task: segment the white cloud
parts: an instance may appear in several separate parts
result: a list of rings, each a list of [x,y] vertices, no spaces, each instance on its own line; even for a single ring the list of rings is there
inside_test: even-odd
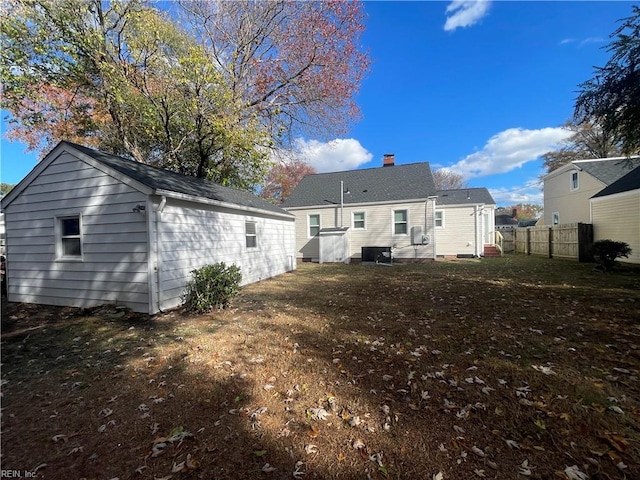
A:
[[[588,37],[583,40],[578,44],[578,48],[580,48],[586,45],[592,44],[603,43],[604,39],[600,37]]]
[[[487,13],[491,2],[488,0],[453,0],[446,8],[447,19],[443,29],[446,31],[454,31],[460,27],[468,27],[473,25],[480,21]]]
[[[594,44],[603,43],[605,40],[601,37],[590,37],[580,40],[573,38],[566,38],[562,40],[557,44],[561,46],[571,44],[576,44],[576,48],[581,48],[585,46],[590,44]]]
[[[295,153],[306,163],[314,167],[319,173],[350,170],[355,169],[371,160],[373,155],[369,152],[355,139],[335,139],[326,143],[315,140],[307,140],[299,138],[294,141]]]
[[[525,163],[538,159],[541,155],[557,148],[561,142],[571,136],[572,132],[561,127],[550,127],[534,130],[515,128],[507,129],[491,137],[482,149],[467,156],[463,159],[446,168],[461,175],[467,179],[509,172],[520,167]]]
[[[539,179],[531,179],[523,185],[518,186],[489,189],[491,194],[498,206],[505,206],[523,203],[542,205],[544,202],[542,186]]]

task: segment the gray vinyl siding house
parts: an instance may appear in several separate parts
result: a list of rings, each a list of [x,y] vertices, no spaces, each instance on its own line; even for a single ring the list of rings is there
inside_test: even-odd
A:
[[[177,174],[66,142],[61,142],[2,200],[1,207],[5,215],[7,252],[7,288],[9,301],[67,306],[86,307],[107,303],[126,305],[135,311],[152,314],[179,305],[191,271],[205,264],[222,261],[240,266],[244,285],[295,269],[295,220],[293,215],[249,193],[220,186],[207,181]]]

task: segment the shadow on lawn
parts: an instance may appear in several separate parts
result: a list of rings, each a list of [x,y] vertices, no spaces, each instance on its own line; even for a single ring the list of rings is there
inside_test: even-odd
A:
[[[555,273],[549,278],[544,264],[537,273],[512,271],[500,276],[489,264],[384,268],[353,266],[312,266],[245,289],[236,311],[196,319],[176,311],[149,321],[104,321],[83,317],[55,318],[2,332],[3,398],[2,434],[3,468],[32,471],[45,462],[37,474],[44,478],[196,478],[219,479],[248,478],[291,479],[296,471],[309,478],[429,478],[440,470],[449,478],[472,478],[479,469],[489,478],[518,478],[518,469],[526,459],[540,478],[549,478],[567,465],[582,465],[597,452],[607,453],[606,429],[628,435],[631,418],[590,409],[592,404],[606,401],[604,392],[639,398],[637,386],[602,379],[624,360],[626,369],[636,372],[640,363],[636,352],[603,348],[603,344],[632,344],[634,331],[625,331],[640,314],[637,292],[615,289],[593,301],[593,293],[608,286],[603,279],[588,285],[574,285]],[[628,466],[628,476],[638,475],[636,444],[617,454]],[[601,465],[592,478],[621,478],[610,460],[598,456]],[[552,363],[559,374],[545,377],[530,366]],[[312,409],[323,407],[329,414],[325,420],[312,418]],[[219,355],[223,347],[235,352],[232,358]],[[520,448],[510,448],[504,440],[518,441]],[[518,397],[516,390],[524,386],[531,391]],[[312,379],[316,384],[304,384],[298,379]],[[216,338],[207,343],[201,332]],[[593,388],[595,379],[604,386]]]
[[[303,444],[285,447],[277,432],[292,437],[305,437],[307,425],[293,422],[283,433],[283,425],[270,423],[271,409],[263,411],[257,406],[264,391],[252,369],[264,369],[260,364],[252,364],[250,355],[242,349],[247,339],[233,338],[228,341],[237,343],[238,355],[231,363],[217,356],[214,345],[200,345],[192,339],[190,322],[200,322],[199,329],[209,332],[223,331],[238,322],[226,315],[212,317],[216,320],[184,317],[184,312],[175,312],[152,320],[124,318],[110,321],[93,317],[76,316],[77,311],[41,307],[28,321],[26,316],[12,325],[2,340],[3,384],[2,448],[4,469],[36,473],[39,478],[166,478],[197,478],[216,479],[259,478],[265,475],[272,479],[291,478],[294,472],[307,473],[306,478],[326,478],[322,472],[308,472],[298,461],[307,459]],[[341,478],[358,478],[345,467]],[[33,307],[22,306],[24,314]]]
[[[324,270],[298,276],[295,289],[267,288],[268,294],[252,293],[257,301],[296,309],[295,315],[321,318],[320,326],[281,327],[280,335],[290,335],[305,357],[314,358],[313,375],[320,377],[329,369],[337,391],[345,391],[347,419],[365,411],[376,425],[390,427],[386,435],[369,435],[353,431],[364,438],[368,453],[385,451],[385,468],[399,478],[424,478],[439,470],[459,478],[456,468],[461,463],[501,478],[515,478],[524,459],[537,466],[537,474],[547,478],[564,469],[567,461],[579,464],[608,446],[607,430],[633,432],[633,420],[603,413],[610,402],[605,393],[636,399],[640,392],[633,382],[616,376],[605,390],[594,373],[603,377],[609,372],[630,370],[638,374],[638,351],[626,352],[625,344],[633,343],[640,311],[639,292],[613,286],[606,278],[588,285],[574,284],[570,278],[530,274],[497,279],[485,268],[452,267],[443,270],[409,267],[395,271],[375,270],[363,277],[361,271],[323,265]],[[629,473],[637,471],[634,446],[625,457],[610,451],[611,459],[625,460]],[[617,478],[614,463],[602,461],[600,478]],[[532,369],[553,365],[561,374],[543,375]],[[505,440],[516,440],[522,449],[510,448]],[[478,446],[484,455],[463,455]],[[265,320],[263,329],[274,329],[273,324]],[[632,400],[628,407],[638,409],[638,403]],[[316,276],[331,280],[317,283]]]

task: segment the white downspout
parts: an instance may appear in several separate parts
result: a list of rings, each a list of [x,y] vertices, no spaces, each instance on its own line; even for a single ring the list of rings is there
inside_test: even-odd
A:
[[[478,244],[477,240],[478,236],[477,225],[477,205],[474,205],[473,215],[474,217],[474,255],[478,257]]]
[[[341,191],[340,196],[341,201],[340,206],[340,227],[343,227],[343,218],[344,198],[344,183],[341,179],[340,186]]]
[[[482,252],[484,254],[484,241],[483,228],[484,222],[479,220],[482,214],[484,208],[484,204],[476,204],[474,207],[475,239],[475,253],[476,257],[480,257]]]
[[[428,200],[433,200],[432,219],[432,233],[431,238],[432,236],[433,256],[433,260],[437,260],[436,241],[436,219],[435,215],[436,209],[436,202],[437,196],[428,196],[425,202],[425,235],[427,231],[427,222],[428,224],[427,215],[427,206]]]

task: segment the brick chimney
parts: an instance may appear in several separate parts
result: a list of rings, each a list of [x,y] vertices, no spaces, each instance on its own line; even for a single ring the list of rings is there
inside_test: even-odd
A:
[[[383,167],[387,167],[396,165],[395,164],[395,155],[393,154],[384,154],[383,157]]]

